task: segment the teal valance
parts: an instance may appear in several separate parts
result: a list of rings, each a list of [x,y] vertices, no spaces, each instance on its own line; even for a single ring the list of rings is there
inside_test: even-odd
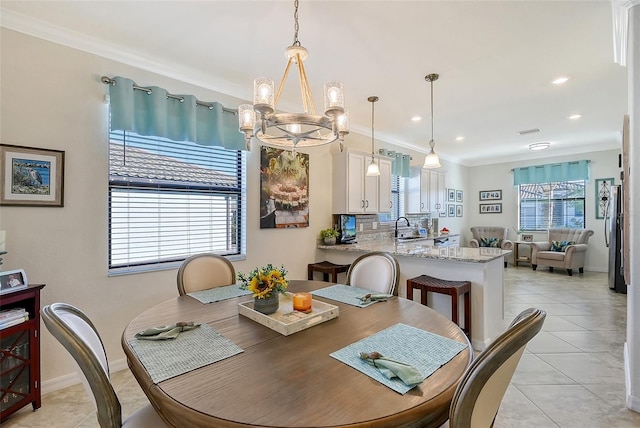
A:
[[[581,180],[589,180],[590,176],[590,169],[589,165],[590,161],[585,160],[571,162],[555,163],[540,165],[518,168],[514,168],[514,185],[527,184],[535,184]]]
[[[385,156],[392,158],[392,174],[402,177],[410,177],[410,164],[411,156],[407,154],[402,153],[385,149],[379,149],[379,154]]]
[[[161,137],[176,141],[188,141],[207,146],[219,146],[233,150],[245,150],[245,139],[238,129],[237,115],[234,110],[225,109],[219,102],[200,102],[192,95],[170,95],[166,89],[155,87],[140,87],[131,80],[123,77],[115,77],[108,82],[111,112],[111,131],[120,130],[132,132],[139,135]]]

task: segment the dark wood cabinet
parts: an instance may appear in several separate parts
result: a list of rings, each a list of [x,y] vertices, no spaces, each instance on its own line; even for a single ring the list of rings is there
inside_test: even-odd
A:
[[[35,284],[21,289],[0,295],[0,310],[19,308],[24,308],[29,314],[29,320],[0,330],[0,422],[4,422],[8,416],[31,402],[34,410],[41,407],[40,363],[40,290],[46,285],[42,284]]]

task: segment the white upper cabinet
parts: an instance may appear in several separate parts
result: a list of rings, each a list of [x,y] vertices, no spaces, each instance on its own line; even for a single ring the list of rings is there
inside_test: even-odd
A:
[[[425,213],[429,212],[438,213],[446,211],[445,171],[437,170],[424,169],[420,167],[413,167],[410,179],[408,180],[406,192],[406,213]]]
[[[366,172],[372,156],[365,153],[346,150],[347,151],[334,154],[333,159],[333,213],[337,214],[344,213],[368,213],[389,212],[391,202],[391,160],[388,158],[376,156],[381,172],[380,177],[367,177]]]

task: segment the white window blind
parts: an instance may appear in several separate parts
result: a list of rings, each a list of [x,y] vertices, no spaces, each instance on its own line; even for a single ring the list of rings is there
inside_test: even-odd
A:
[[[211,252],[226,256],[241,255],[244,251],[245,201],[244,197],[245,167],[245,152],[182,142],[115,131],[111,133],[109,159],[109,270],[113,273],[153,269],[168,263],[175,264],[196,253]]]
[[[582,180],[536,184],[519,184],[519,229],[529,231],[543,231],[549,228],[585,228],[585,189],[586,181]]]

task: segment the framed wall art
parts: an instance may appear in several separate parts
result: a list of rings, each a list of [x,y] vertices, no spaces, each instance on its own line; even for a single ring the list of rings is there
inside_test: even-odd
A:
[[[447,201],[450,202],[455,202],[456,194],[456,193],[455,189],[447,189]]]
[[[611,188],[614,184],[614,178],[605,178],[601,179],[596,179],[595,182],[597,199],[596,200],[596,219],[604,219],[608,205],[611,194]]]
[[[463,205],[456,205],[456,217],[462,217],[463,215]]]
[[[63,207],[64,165],[64,151],[0,144],[0,174],[3,183],[0,189],[0,205],[11,206],[40,206]]]
[[[458,203],[462,203],[463,201],[463,191],[461,190],[456,190],[456,202]]]
[[[498,213],[502,213],[502,203],[487,203],[483,204],[479,204],[479,210],[480,214],[486,214],[491,213],[489,214]]]
[[[479,194],[479,200],[481,201],[494,200],[501,200],[502,198],[502,190],[487,190],[485,191],[480,191]]]
[[[456,208],[455,204],[448,204],[448,217],[455,217],[456,215]]]

